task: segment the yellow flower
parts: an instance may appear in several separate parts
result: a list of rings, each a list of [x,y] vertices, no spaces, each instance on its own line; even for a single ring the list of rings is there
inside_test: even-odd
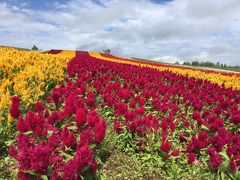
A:
[[[13,120],[12,115],[11,117],[10,113],[8,113],[8,123],[11,123]]]
[[[16,95],[20,96],[22,101],[29,106],[37,101],[40,97],[44,95],[46,87],[49,86],[48,82],[54,82],[54,84],[60,83],[64,78],[64,69],[66,69],[68,61],[75,57],[76,52],[74,51],[65,50],[58,54],[46,54],[38,52],[26,51],[19,50],[12,48],[0,47],[0,68],[1,72],[0,77],[0,115],[4,113],[2,108],[9,107],[10,92],[6,89],[11,89],[11,95]],[[3,118],[7,119],[8,117]]]

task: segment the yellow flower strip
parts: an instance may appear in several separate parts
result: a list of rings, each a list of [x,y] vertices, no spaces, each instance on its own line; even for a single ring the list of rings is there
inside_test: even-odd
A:
[[[146,62],[142,63],[141,62],[141,61],[132,60],[128,60],[125,58],[111,58],[102,56],[100,53],[94,52],[89,52],[90,56],[103,60],[120,63],[134,65],[156,69],[161,71],[168,70],[174,73],[196,78],[205,80],[209,80],[211,83],[215,83],[221,86],[223,83],[227,88],[231,87],[234,89],[240,90],[240,77],[239,73],[232,74],[228,73],[217,72],[200,70],[188,68],[183,68],[174,66],[162,65],[151,65],[151,63],[147,64]]]
[[[26,51],[22,51],[12,48],[0,48],[0,121],[5,117],[6,119],[6,111],[8,110],[10,103],[10,96],[17,95],[21,97],[22,102],[28,106],[34,103],[42,96],[43,96],[48,89],[48,84],[57,84],[63,80],[64,78],[65,71],[68,61],[74,57],[75,57],[75,51],[63,51],[58,54],[45,54],[38,52]]]

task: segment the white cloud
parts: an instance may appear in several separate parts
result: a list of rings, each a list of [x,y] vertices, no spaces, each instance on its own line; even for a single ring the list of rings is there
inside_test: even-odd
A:
[[[44,10],[34,10],[23,4],[16,6],[11,5],[11,3],[0,3],[0,42],[7,45],[30,47],[35,43],[42,49],[58,48],[65,49],[77,49],[97,51],[107,48],[111,49],[114,54],[130,57],[154,58],[159,56],[165,61],[174,62],[188,59],[211,60],[215,62],[220,61],[229,64],[240,64],[239,56],[240,48],[240,1],[238,0],[202,0],[176,0],[163,4],[157,4],[147,0],[100,0],[100,4],[90,0],[72,0],[64,4],[57,2],[50,4],[51,8]]]

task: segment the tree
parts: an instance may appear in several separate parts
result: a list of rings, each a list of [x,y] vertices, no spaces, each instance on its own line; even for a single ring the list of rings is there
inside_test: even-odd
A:
[[[217,62],[216,65],[218,67],[220,67],[220,62]]]
[[[187,66],[191,65],[191,63],[186,61],[182,63],[184,64],[182,65],[189,65]]]
[[[33,45],[32,50],[36,50],[35,51],[39,50],[37,46],[35,45]]]
[[[197,61],[192,61],[192,66],[199,66],[201,64]]]
[[[110,54],[111,52],[111,50],[109,49],[107,49],[102,51],[106,54]]]
[[[179,61],[177,61],[173,64],[178,65],[180,64]]]

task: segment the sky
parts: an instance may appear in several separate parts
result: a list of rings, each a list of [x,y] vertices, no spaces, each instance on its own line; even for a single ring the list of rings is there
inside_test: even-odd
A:
[[[230,65],[240,65],[240,0],[67,0],[0,0],[0,45],[5,45],[28,48],[31,48],[34,44],[42,50],[55,49],[72,49],[92,51],[102,51],[109,48],[114,55],[128,57],[136,57],[168,62],[179,62],[195,60],[217,62]]]

